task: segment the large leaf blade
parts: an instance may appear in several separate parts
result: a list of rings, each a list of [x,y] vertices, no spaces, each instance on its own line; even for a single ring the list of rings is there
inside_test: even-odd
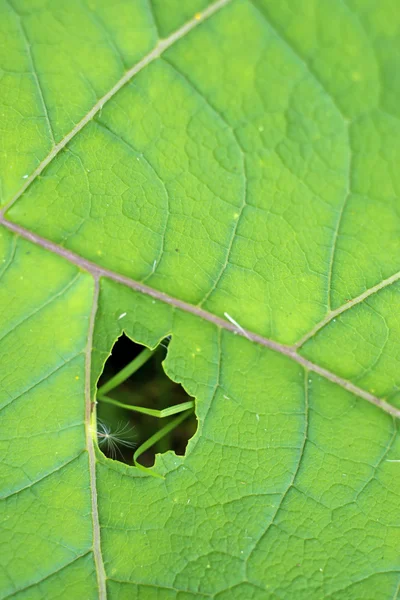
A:
[[[18,193],[21,172],[38,164],[24,156],[3,188],[4,200],[16,199],[2,220],[4,337],[2,342],[4,411],[6,464],[4,531],[13,551],[5,556],[4,595],[63,597],[66,589],[93,597],[246,597],[368,597],[372,585],[375,598],[396,597],[398,586],[398,428],[381,398],[397,404],[397,346],[396,177],[390,167],[395,161],[393,82],[386,77],[377,96],[378,73],[391,74],[388,47],[397,52],[390,2],[365,9],[337,4],[300,3],[292,15],[273,2],[218,2],[172,36],[162,60],[155,52],[111,85],[102,79],[107,105],[79,108],[79,125],[56,146]],[[152,348],[166,335],[173,334],[165,370],[197,399],[198,431],[183,458],[168,454],[157,459],[155,469],[166,477],[164,483],[105,459],[95,448],[90,412],[96,380],[112,345],[123,329],[135,340]],[[150,48],[145,26],[134,46],[120,15],[110,11],[112,29],[106,45],[126,42],[140,57]],[[183,23],[184,8],[167,19],[164,7],[155,3],[155,21],[163,32]],[[361,147],[363,138],[378,140],[373,176],[366,177],[372,156]],[[36,142],[42,159],[49,147],[39,126]],[[43,397],[49,428],[44,425],[36,407]],[[363,227],[365,201],[375,228]],[[20,440],[29,435],[32,454],[29,460]],[[59,455],[45,451],[55,436]],[[104,6],[94,6],[95,18],[102,19]],[[301,350],[283,345],[302,341]],[[36,83],[46,85],[39,68]],[[39,384],[30,391],[24,381]]]

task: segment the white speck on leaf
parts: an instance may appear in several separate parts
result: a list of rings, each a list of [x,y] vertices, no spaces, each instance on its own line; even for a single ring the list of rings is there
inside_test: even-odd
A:
[[[120,316],[119,314],[118,320],[123,318],[128,314],[126,312],[122,313]]]
[[[236,321],[226,312],[224,312],[224,316],[235,326],[242,335],[248,339],[250,339],[247,333],[244,328],[240,325],[239,325],[237,321]],[[236,333],[238,332],[233,332]]]

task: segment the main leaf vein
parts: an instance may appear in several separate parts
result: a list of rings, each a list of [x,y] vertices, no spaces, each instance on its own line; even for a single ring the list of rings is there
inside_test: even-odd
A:
[[[298,363],[304,368],[317,374],[337,385],[342,387],[351,393],[364,399],[394,417],[400,418],[400,410],[382,399],[359,387],[347,380],[307,359],[297,352],[298,345],[288,346],[239,327],[231,322],[205,310],[139,282],[100,266],[18,225],[7,220],[4,216],[0,216],[0,224],[17,234],[39,246],[65,259],[90,273],[97,282],[100,277],[105,277],[139,292],[212,323],[218,327],[244,337],[251,341],[259,344],[283,355]],[[390,279],[390,283],[400,278],[400,272]],[[368,297],[369,293],[365,292],[363,296]],[[347,309],[343,308],[342,312]]]

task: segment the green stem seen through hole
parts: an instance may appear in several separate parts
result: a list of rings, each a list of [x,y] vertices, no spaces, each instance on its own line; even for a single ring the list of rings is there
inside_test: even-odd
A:
[[[156,350],[145,349],[137,356],[126,366],[103,385],[98,389],[98,398],[99,398],[121,384],[133,374],[149,360]]]
[[[176,405],[160,410],[154,409],[138,406],[125,404],[104,395],[99,395],[97,399],[99,401],[114,405],[120,407],[124,409],[129,410],[162,419],[182,412],[186,410],[194,408],[194,401],[189,401]]]
[[[184,412],[171,421],[138,447],[134,453],[133,457],[133,461],[136,467],[146,473],[159,478],[163,478],[163,477],[137,462],[137,459],[147,450],[178,426],[188,417],[193,413],[193,409],[189,409]]]
[[[194,412],[195,400],[191,400],[171,406],[161,410],[148,408],[141,406],[125,404],[107,395],[107,393],[120,385],[125,381],[150,359],[157,349],[151,350],[145,349],[125,367],[98,389],[97,396],[97,401],[102,402],[119,407],[125,410],[136,412],[160,419],[168,418],[174,415],[178,415],[159,430],[137,448],[133,456],[133,462],[136,467],[147,474],[156,477],[163,477],[150,469],[142,465],[138,462],[138,458],[150,448],[159,442],[166,441],[169,434]]]
[[[137,459],[147,450],[165,437],[178,426],[188,417],[193,413],[194,405],[194,401],[188,401],[162,410],[150,409],[144,407],[128,405],[124,404],[106,396],[98,396],[99,401],[115,405],[122,408],[149,415],[160,419],[168,417],[178,413],[182,413],[163,427],[137,448],[133,456],[133,461],[136,467],[145,472],[155,477],[163,477],[137,462]]]

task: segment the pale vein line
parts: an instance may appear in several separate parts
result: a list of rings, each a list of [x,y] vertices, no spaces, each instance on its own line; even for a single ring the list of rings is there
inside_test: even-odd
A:
[[[27,394],[42,383],[48,379],[53,375],[78,357],[79,353],[73,356],[59,365],[52,371],[44,376],[38,381],[28,388],[24,390],[16,396],[11,398],[7,403],[0,405],[0,412],[5,409],[20,398]]]
[[[158,38],[160,38],[159,27],[154,10],[152,3],[152,0],[147,0],[147,3],[148,11],[153,22],[154,28]]]
[[[397,438],[398,430],[395,419],[393,422],[393,430],[392,435],[384,451],[376,464],[371,466],[373,473],[366,482],[362,486],[358,492],[353,502],[358,503],[359,497],[372,482],[377,479],[377,475],[378,471],[384,462],[388,462],[386,458],[392,449]]]
[[[213,284],[197,305],[202,307],[216,289],[224,275],[228,266],[240,221],[245,208],[247,205],[247,171],[245,154],[234,127],[228,122],[224,116],[197,87],[188,76],[187,74],[178,69],[176,65],[165,58],[164,59],[196,93],[205,101],[208,106],[218,117],[225,127],[230,131],[239,151],[244,180],[243,192],[240,206],[236,206],[237,213],[235,213],[233,226],[231,232],[229,242],[226,251],[225,259]]]
[[[352,154],[352,150],[350,142],[350,122],[335,97],[326,86],[310,63],[300,50],[294,46],[286,34],[270,17],[254,0],[250,0],[255,9],[261,14],[267,24],[275,34],[278,39],[288,48],[293,55],[311,75],[317,84],[330,100],[345,124],[346,128],[349,149],[348,182],[345,199],[341,207],[335,227],[330,258],[329,260],[327,288],[329,311],[331,307],[331,286],[337,243],[344,213],[351,194]]]
[[[395,591],[393,598],[393,600],[397,600],[399,596],[400,588],[400,579],[399,582]]]
[[[0,272],[0,279],[1,281],[11,266],[13,264],[16,252],[17,244],[17,239],[19,238],[14,237],[13,244],[10,254],[8,258],[3,260],[5,261],[2,266],[2,270]]]
[[[303,439],[300,448],[299,457],[294,472],[288,485],[283,493],[272,517],[268,525],[262,534],[257,540],[253,546],[246,560],[246,571],[247,567],[248,561],[254,553],[254,552],[261,542],[267,535],[271,528],[275,523],[277,517],[288,494],[293,487],[300,471],[303,462],[305,447],[308,440],[309,430],[309,387],[308,378],[309,374],[306,369],[304,372],[304,424]]]
[[[165,249],[165,237],[168,227],[168,221],[171,213],[170,210],[169,193],[164,182],[154,166],[144,154],[137,149],[121,135],[112,130],[108,125],[96,119],[97,125],[124,145],[132,151],[138,158],[141,157],[145,163],[155,175],[161,186],[165,194],[166,202],[166,216],[164,226],[164,230],[161,235],[161,240],[160,249],[157,257],[154,261],[151,269],[148,274],[143,277],[142,281],[145,282],[156,272],[161,262]]]
[[[28,314],[22,319],[16,323],[8,330],[0,337],[0,343],[4,342],[7,337],[17,329],[43,310],[50,305],[61,296],[63,296],[75,283],[79,278],[79,272],[73,278],[58,291],[54,294],[48,298],[39,306],[35,308],[32,312]]]
[[[114,577],[110,577],[109,580],[118,583],[127,584],[137,586],[139,586],[143,588],[147,588],[161,590],[167,590],[176,592],[181,593],[185,593],[194,594],[190,590],[178,588],[171,586],[162,585],[145,582],[141,582],[118,579]],[[212,594],[205,592],[201,592],[201,596],[209,598],[215,598],[214,594]]]
[[[86,13],[93,22],[104,32],[106,41],[108,45],[111,49],[120,64],[121,70],[124,70],[128,67],[125,63],[124,58],[118,48],[115,44],[106,25],[96,12],[83,3],[82,6]]]
[[[292,347],[297,350],[303,346],[307,341],[316,335],[317,333],[334,319],[351,308],[361,303],[368,298],[383,289],[395,283],[400,280],[400,271],[397,272],[374,286],[368,289],[358,296],[334,310],[329,312],[324,319],[323,319],[318,323]]]
[[[8,3],[11,7],[13,11],[17,16],[20,27],[21,32],[27,49],[27,53],[31,67],[32,75],[35,81],[36,85],[40,98],[48,128],[52,144],[55,145],[55,140],[53,131],[47,108],[45,101],[43,92],[42,87],[40,81],[38,77],[36,68],[32,52],[32,47],[27,35],[27,33],[21,17],[15,10],[11,3],[9,1]]]
[[[24,491],[33,487],[44,480],[50,477],[57,472],[63,469],[70,464],[76,460],[81,456],[82,452],[81,450],[79,453],[74,456],[63,463],[62,463],[52,470],[46,473],[38,479],[32,481],[24,486],[12,491],[6,495],[0,496],[0,501],[5,500]]]
[[[299,63],[309,72],[321,89],[328,97],[338,112],[342,117],[344,121],[350,121],[342,110],[336,99],[328,89],[325,84],[320,78],[317,72],[307,58],[307,56],[300,52],[299,48],[296,48],[287,36],[284,30],[281,29],[275,21],[273,21],[267,11],[267,8],[263,6],[259,6],[258,0],[249,0],[252,5],[265,21],[269,27],[275,34],[277,38],[285,45]]]
[[[231,0],[218,0],[209,6],[201,13],[197,14],[194,18],[186,23],[167,38],[159,41],[151,52],[126,72],[118,82],[101,98],[97,102],[90,110],[60,142],[56,144],[50,152],[39,165],[16,194],[3,208],[0,212],[0,216],[4,214],[21,196],[31,184],[43,171],[46,167],[71,140],[104,106],[129,80],[151,63],[158,58],[169,48],[201,23],[211,17],[212,15],[231,2]]]
[[[363,583],[376,576],[377,575],[395,574],[399,574],[398,570],[391,569],[389,570],[375,571],[359,579],[353,580],[343,587],[334,590],[326,596],[325,595],[323,599],[338,598],[337,594],[349,589],[361,583]],[[395,591],[395,594],[392,600],[396,600],[397,596]],[[398,585],[397,591],[399,590],[400,584]]]
[[[82,554],[75,557],[69,562],[64,564],[60,567],[54,571],[45,576],[41,579],[33,582],[22,588],[17,589],[9,595],[3,597],[2,600],[6,600],[13,597],[17,594],[19,594],[31,588],[39,585],[53,576],[56,575],[76,562],[82,558],[86,557],[90,552],[86,552]]]
[[[96,459],[93,438],[93,431],[91,426],[92,418],[91,376],[91,360],[95,319],[97,311],[99,294],[99,277],[94,277],[94,287],[93,302],[89,320],[88,337],[86,352],[85,371],[85,421],[86,443],[88,452],[91,501],[92,513],[93,539],[93,552],[96,569],[96,573],[99,592],[99,600],[106,600],[107,596],[106,585],[106,576],[101,549],[100,528],[97,497],[96,474]]]
[[[329,261],[327,289],[328,297],[327,299],[329,311],[331,310],[332,298],[332,286],[333,270],[336,256],[337,246],[339,239],[344,213],[352,192],[351,189],[352,165],[353,161],[352,156],[352,149],[350,141],[350,127],[347,123],[347,134],[349,150],[348,180],[345,198],[342,204],[335,227],[332,243],[332,247]]]
[[[314,363],[297,353],[297,346],[288,346],[236,326],[236,325],[203,309],[181,300],[170,296],[165,293],[100,266],[38,235],[31,232],[16,224],[11,222],[0,216],[0,223],[8,229],[41,247],[62,257],[80,268],[89,272],[97,280],[101,277],[105,277],[130,288],[209,322],[219,327],[241,336],[281,354],[296,362],[306,369],[319,375],[337,385],[373,404],[385,412],[400,419],[400,410],[347,380]],[[387,285],[400,278],[400,272],[387,280]],[[350,307],[361,300],[356,299],[351,303],[346,304],[346,309]],[[369,290],[359,297],[367,297],[373,292]],[[383,282],[374,288],[380,289],[385,286]]]

